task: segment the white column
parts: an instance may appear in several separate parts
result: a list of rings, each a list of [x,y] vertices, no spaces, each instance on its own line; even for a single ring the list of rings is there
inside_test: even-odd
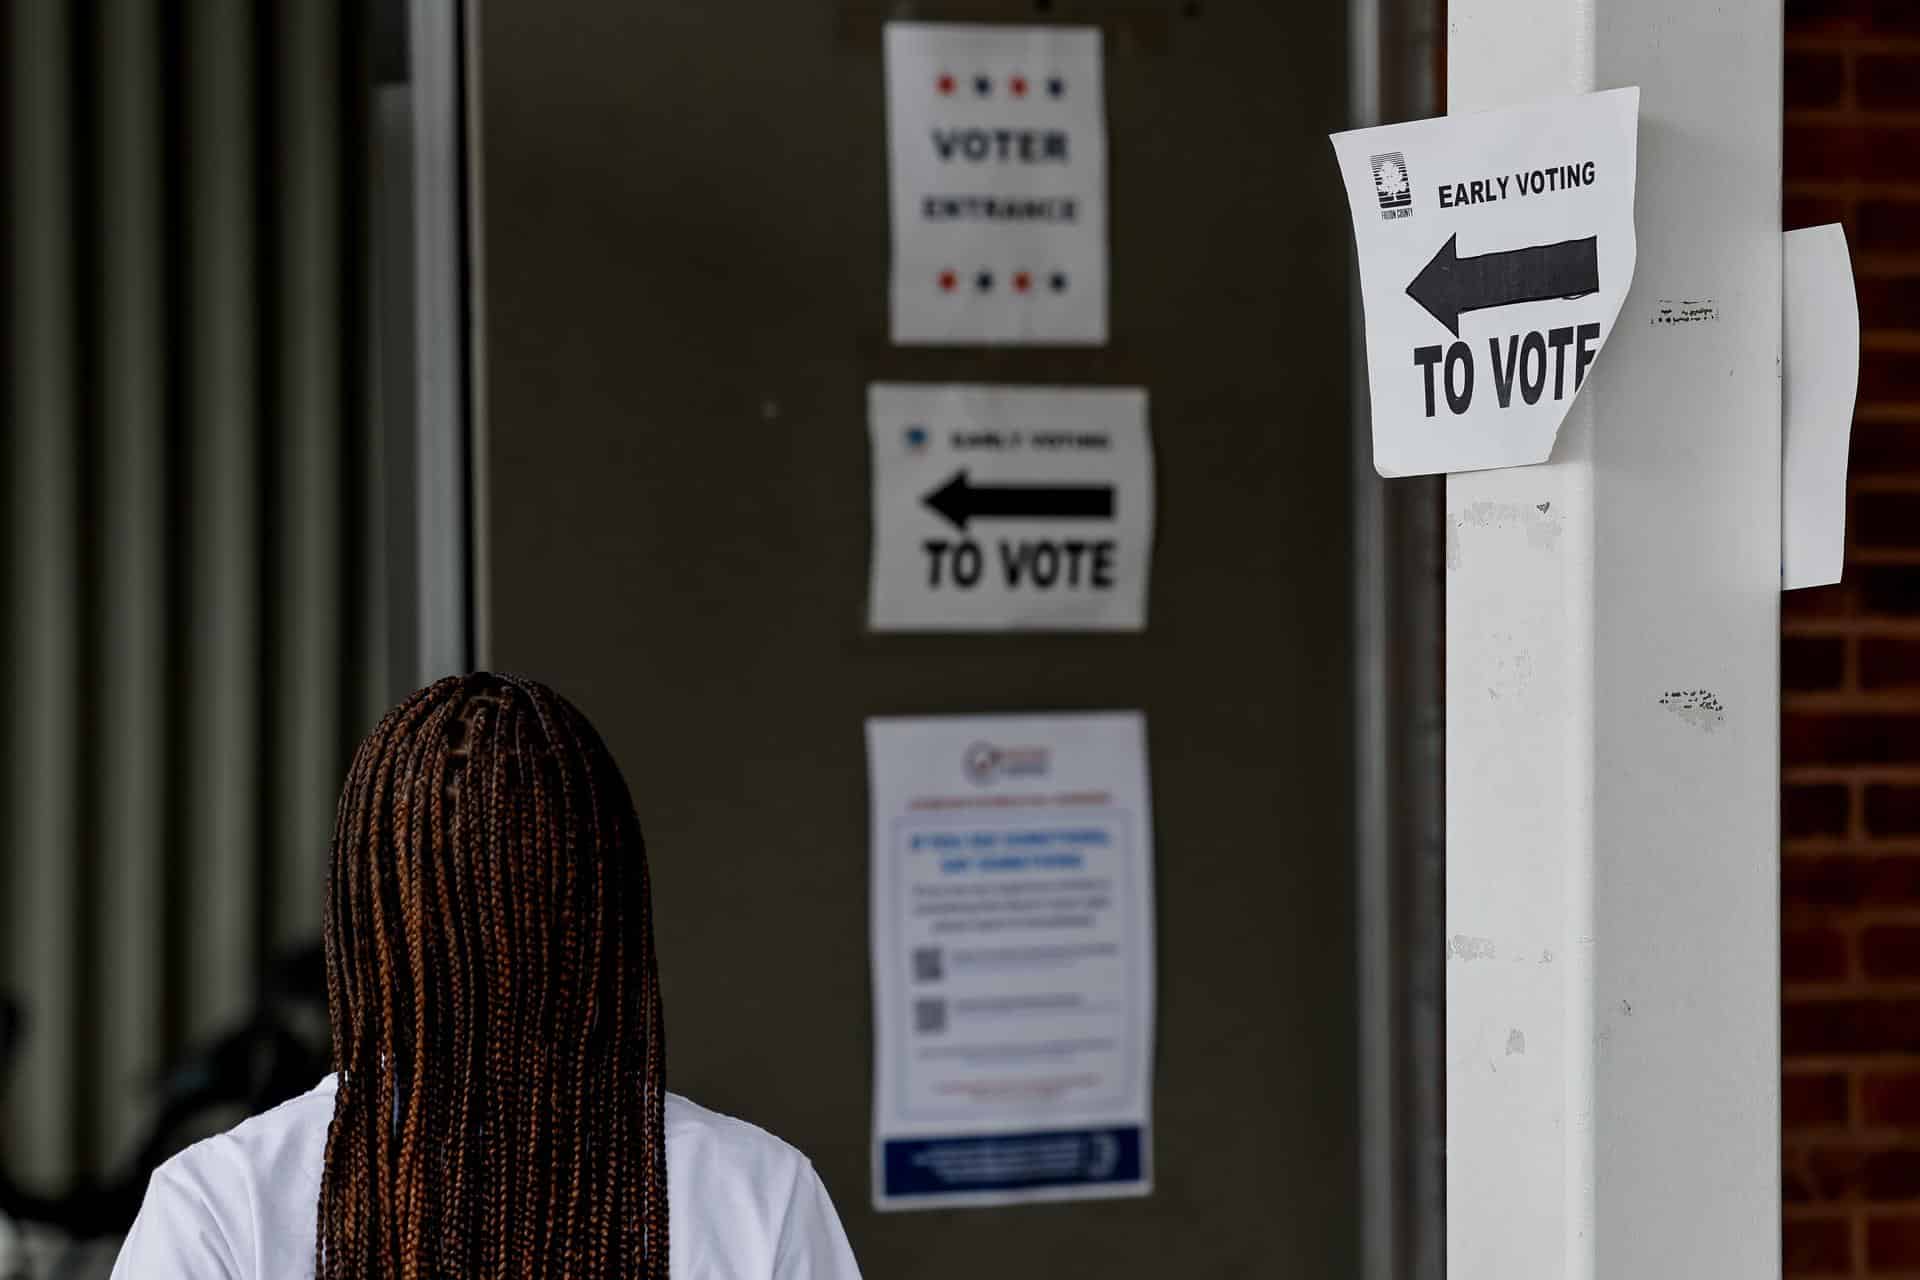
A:
[[[1448,483],[1447,713],[1448,1273],[1459,1280],[1763,1279],[1779,1275],[1777,894],[1781,0],[1452,0],[1448,83],[1454,112],[1637,83],[1642,89],[1636,283],[1548,466],[1454,477]],[[1713,299],[1719,319],[1679,328],[1651,323],[1660,298]]]

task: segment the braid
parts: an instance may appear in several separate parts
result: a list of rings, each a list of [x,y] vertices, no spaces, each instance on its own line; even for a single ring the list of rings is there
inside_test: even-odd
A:
[[[320,1189],[315,1280],[521,1280],[666,1280],[668,1205],[664,1131],[665,1045],[644,848],[630,796],[609,752],[579,710],[532,680],[483,673],[440,680],[392,710],[356,752],[339,804],[324,911],[326,973],[338,1085]]]

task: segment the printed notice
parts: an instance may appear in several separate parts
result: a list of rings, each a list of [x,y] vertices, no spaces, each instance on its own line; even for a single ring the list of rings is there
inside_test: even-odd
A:
[[[1143,718],[1134,712],[1053,716],[874,719],[867,724],[871,804],[871,933],[875,1024],[873,1184],[876,1208],[903,1209],[1142,1195],[1151,1191],[1150,1078],[1154,1009],[1152,842]]]
[[[885,29],[892,232],[891,335],[896,344],[1105,344],[1107,336],[1106,150],[1099,29],[892,22]]]
[[[1562,420],[1604,346],[1632,280],[1636,256],[1633,210],[1637,158],[1638,88],[1626,88],[1559,101],[1332,135],[1355,232],[1365,313],[1376,470],[1389,477],[1527,465],[1548,460]]]
[[[1153,489],[1145,391],[1128,388],[1048,388],[875,384],[869,388],[873,528],[869,620],[873,630],[1137,630],[1144,627],[1153,519]]]

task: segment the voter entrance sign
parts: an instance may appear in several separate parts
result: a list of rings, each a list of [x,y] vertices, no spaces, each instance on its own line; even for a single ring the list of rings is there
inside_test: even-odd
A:
[[[1558,101],[1338,134],[1332,139],[1350,202],[1365,312],[1376,469],[1384,476],[1432,474],[1546,462],[1562,420],[1607,340],[1631,282],[1637,255],[1633,222],[1639,91],[1627,88]]]
[[[868,623],[875,630],[1134,630],[1144,628],[1153,514],[1153,494],[1145,391],[1119,388],[1038,388],[877,384],[869,387],[873,533]]]
[[[885,26],[892,235],[891,335],[898,344],[1104,344],[1107,335],[1106,159],[1099,29],[894,23]]]

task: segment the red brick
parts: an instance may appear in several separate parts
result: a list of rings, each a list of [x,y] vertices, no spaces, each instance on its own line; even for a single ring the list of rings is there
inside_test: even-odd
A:
[[[1920,57],[1896,54],[1876,54],[1859,57],[1855,71],[1856,93],[1859,105],[1866,109],[1906,110],[1920,106]],[[1809,92],[1823,89],[1831,75],[1830,70],[1814,67],[1805,72]]]
[[[1920,399],[1920,353],[1875,350],[1862,353],[1859,383],[1859,398],[1862,403],[1880,402],[1902,402]]]
[[[1863,1123],[1870,1127],[1920,1127],[1920,1071],[1869,1072],[1861,1080],[1861,1106]]]
[[[1782,793],[1782,833],[1787,837],[1843,836],[1848,832],[1850,815],[1849,792],[1842,784],[1800,784],[1784,786]]]
[[[1854,613],[1858,591],[1854,581],[1844,580],[1840,584],[1783,592],[1781,609],[1783,618],[1788,620],[1841,617]],[[1920,599],[1920,583],[1916,583],[1916,599]],[[1848,580],[1859,575],[1856,571],[1845,575]]]
[[[1868,1265],[1875,1270],[1909,1269],[1920,1266],[1920,1217],[1877,1217],[1869,1218],[1867,1230]]]
[[[1849,456],[1850,470],[1855,475],[1901,471],[1920,471],[1920,423],[1855,423],[1851,436]]]
[[[1782,1178],[1782,1198],[1785,1203],[1792,1204],[1812,1203],[1816,1200],[1814,1182],[1811,1174],[1804,1166],[1805,1160],[1783,1159]]]
[[[1902,616],[1920,614],[1920,566],[1892,565],[1873,565],[1857,569],[1859,603],[1864,611],[1877,614]],[[1788,597],[1815,595],[1817,591],[1797,591],[1787,593]]]
[[[1903,1269],[1920,1266],[1920,1218],[1875,1217],[1869,1220],[1867,1231],[1867,1260],[1869,1267],[1877,1271]]]
[[[1860,640],[1860,682],[1864,688],[1912,688],[1920,685],[1920,639],[1904,637],[1870,636]]]
[[[1873,860],[1859,857],[1830,856],[1800,857],[1789,855],[1782,858],[1782,879],[1781,894],[1783,906],[1839,907],[1856,905],[1864,899],[1872,879]]]
[[[1920,788],[1877,783],[1866,788],[1864,799],[1865,824],[1869,833],[1878,836],[1899,836],[1920,833]]]
[[[1842,54],[1825,52],[1789,52],[1785,59],[1785,101],[1789,108],[1829,108],[1843,105],[1846,89],[1846,63]],[[1887,67],[1881,73],[1891,80],[1895,74],[1894,68]],[[1897,59],[1880,59],[1876,61],[1901,61]]]
[[[1895,330],[1920,328],[1920,278],[1909,276],[1891,277],[1863,277],[1856,280],[1861,327],[1866,330]]]
[[[1782,1258],[1787,1275],[1797,1275],[1844,1272],[1852,1267],[1850,1223],[1844,1219],[1794,1219],[1783,1222]]]
[[[1852,179],[1897,182],[1906,180],[1916,169],[1920,154],[1920,130],[1893,126],[1862,128],[1835,124],[1807,124],[1787,126],[1784,137],[1785,171],[1792,181],[1834,181]]]
[[[1790,1173],[1786,1198],[1799,1203],[1830,1203],[1861,1200],[1865,1195],[1867,1153],[1857,1148],[1821,1145],[1799,1152],[1787,1163]]]
[[[1786,1130],[1798,1130],[1845,1127],[1849,1119],[1848,1084],[1846,1076],[1838,1073],[1791,1073],[1784,1076],[1782,1082],[1782,1124]]]
[[[1852,497],[1849,519],[1849,530],[1854,546],[1881,549],[1920,549],[1920,493],[1874,491],[1855,493]]]
[[[1867,0],[1786,0],[1786,27],[1790,34],[1859,32],[1865,29],[1868,10]]]
[[[1880,926],[1866,929],[1861,936],[1862,965],[1867,977],[1874,978],[1910,980],[1920,975],[1920,928],[1901,926]]]
[[[1868,1148],[1823,1143],[1806,1148],[1791,1155],[1785,1166],[1793,1171],[1794,1202],[1821,1204],[1870,1201],[1884,1203],[1904,1201],[1920,1196],[1920,1150],[1879,1146]]]
[[[1920,999],[1842,999],[1838,1000],[1792,1000],[1783,1005],[1781,1029],[1784,1056],[1850,1053],[1920,1053]],[[1915,1159],[1920,1162],[1920,1151],[1916,1151]]]
[[[1796,712],[1782,716],[1782,759],[1788,765],[1822,764],[1827,765],[1873,764],[1920,762],[1920,714],[1823,714]]]
[[[1857,247],[1862,250],[1881,252],[1913,252],[1920,249],[1920,202],[1888,199],[1862,201],[1855,215]]]
[[[1845,936],[1836,929],[1797,929],[1784,932],[1781,939],[1781,973],[1786,983],[1836,981],[1847,977],[1848,967],[1847,943]],[[1896,946],[1893,959],[1899,960],[1898,950]]]
[[[1783,688],[1796,691],[1811,691],[1837,688],[1843,683],[1845,666],[1845,639],[1838,636],[1789,636],[1782,639],[1781,656]]]
[[[1884,127],[1851,131],[1863,135],[1863,154],[1859,158],[1858,175],[1866,178],[1897,182],[1909,180],[1916,169],[1916,161],[1920,159],[1920,130],[1901,127]],[[1850,160],[1855,157],[1851,148],[1843,148]]]
[[[1876,857],[1841,855],[1806,857],[1788,855],[1782,862],[1782,896],[1784,904],[1809,908],[1832,907],[1856,907],[1866,903],[1895,906],[1920,904],[1920,858],[1898,855]]]
[[[1863,176],[1869,164],[1867,153],[1868,143],[1863,130],[1816,126],[1794,126],[1786,128],[1784,138],[1785,172],[1799,180],[1843,179]]]
[[[1920,1217],[1875,1217],[1866,1221],[1866,1265],[1874,1270],[1909,1270],[1920,1265]]]
[[[1870,26],[1877,32],[1888,34],[1908,34],[1920,32],[1920,6],[1916,6],[1912,0],[1870,0],[1868,8]]]

